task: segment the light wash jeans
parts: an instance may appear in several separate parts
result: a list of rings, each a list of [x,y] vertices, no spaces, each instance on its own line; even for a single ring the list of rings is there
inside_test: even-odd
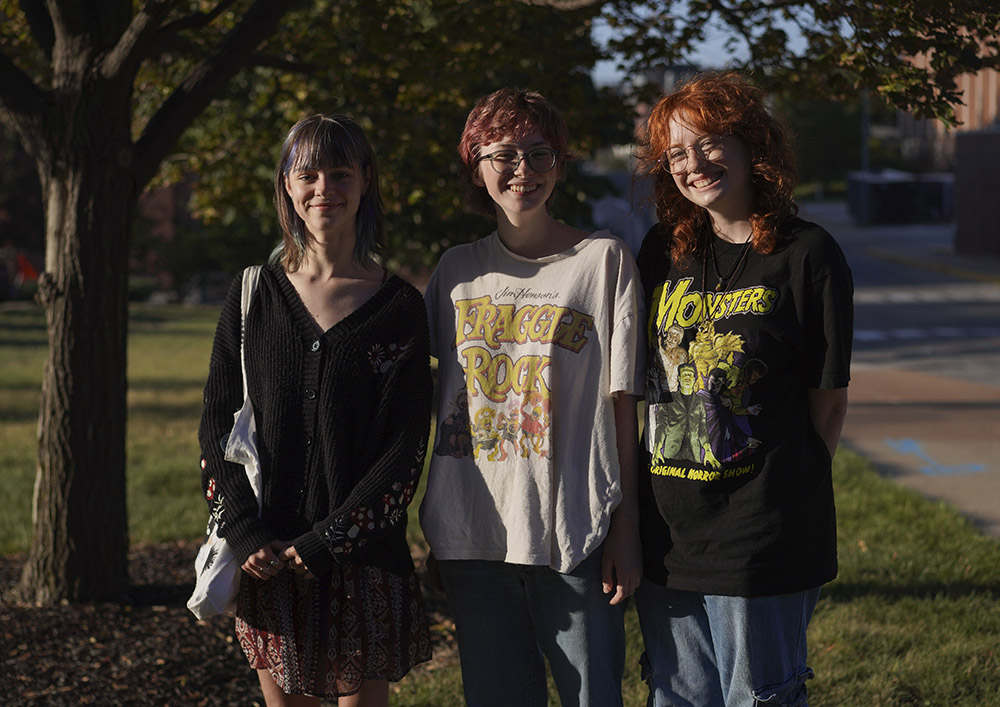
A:
[[[440,574],[456,626],[465,697],[469,707],[537,707],[547,705],[548,698],[543,654],[547,658],[563,707],[622,707],[621,685],[625,661],[624,604],[611,606],[601,584],[601,552],[599,548],[569,573],[562,574],[547,567],[518,565],[497,561],[461,560],[439,561]]]
[[[806,663],[806,630],[819,596],[819,587],[794,594],[750,598],[711,595],[668,589],[644,579],[635,595],[636,605],[645,646],[642,658],[643,677],[650,689],[647,707],[757,707],[762,706],[807,707],[806,681],[814,675]]]

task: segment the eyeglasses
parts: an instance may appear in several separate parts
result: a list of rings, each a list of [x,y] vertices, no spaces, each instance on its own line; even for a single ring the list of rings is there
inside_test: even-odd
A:
[[[488,155],[483,155],[478,158],[477,163],[487,159],[497,174],[510,174],[515,172],[522,160],[526,160],[529,168],[536,172],[547,172],[555,166],[559,152],[551,148],[546,147],[533,149],[526,153],[518,153],[512,150],[501,150]]]
[[[724,135],[705,135],[696,140],[693,144],[687,147],[674,146],[666,150],[658,161],[666,165],[670,174],[677,175],[687,172],[689,168],[689,154],[692,150],[701,159],[710,162],[718,161],[724,155]]]

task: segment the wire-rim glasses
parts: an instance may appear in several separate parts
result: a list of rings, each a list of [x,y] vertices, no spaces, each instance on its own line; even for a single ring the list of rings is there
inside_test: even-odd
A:
[[[713,162],[720,160],[724,153],[725,143],[723,135],[711,134],[700,137],[691,145],[686,147],[674,146],[665,150],[658,161],[665,166],[670,174],[674,175],[685,174],[689,169],[689,156],[692,151],[704,161]]]
[[[550,147],[534,148],[526,153],[519,153],[513,150],[500,150],[487,155],[480,155],[476,162],[489,161],[494,171],[498,174],[510,174],[516,171],[522,160],[526,161],[529,168],[536,172],[547,172],[555,166],[559,153]]]

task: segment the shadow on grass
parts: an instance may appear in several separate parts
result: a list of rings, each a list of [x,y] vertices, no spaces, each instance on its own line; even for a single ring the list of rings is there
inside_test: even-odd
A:
[[[14,425],[25,424],[32,422],[37,422],[39,417],[39,410],[37,405],[34,410],[16,410],[4,409],[0,410],[0,423]]]
[[[195,323],[180,325],[174,320],[159,324],[141,324],[130,323],[129,336],[140,336],[144,338],[165,337],[175,338],[180,337],[190,337],[199,340],[212,337],[214,332],[214,326],[208,326],[207,324],[199,325]]]
[[[32,337],[20,338],[16,340],[8,340],[3,343],[0,348],[19,349],[39,349],[44,350],[48,345],[48,340],[43,336],[39,337]],[[3,327],[7,329],[12,327]]]
[[[140,403],[129,404],[130,423],[134,420],[133,416],[141,416],[147,423],[154,423],[159,420],[165,423],[172,422],[182,418],[188,418],[192,420],[194,425],[197,426],[202,410],[202,405],[200,400],[196,403],[179,403],[173,404],[160,402]]]
[[[45,332],[46,328],[46,320],[42,314],[12,312],[7,310],[3,315],[2,323],[0,323],[0,328],[7,330],[20,331],[34,331]]]
[[[194,388],[197,396],[196,402],[180,402],[174,403],[159,401],[129,403],[128,408],[129,416],[138,415],[171,421],[186,417],[196,420],[200,419],[202,408],[201,393],[203,382],[179,384],[164,381],[129,387],[129,392],[156,391],[173,391],[184,392]],[[21,424],[38,421],[39,409],[40,385],[21,385],[19,386],[5,386],[4,390],[25,394],[32,394],[31,401],[17,407],[7,406],[0,408],[0,423],[9,424]]]
[[[200,395],[205,385],[205,375],[199,375],[198,377],[184,378],[173,376],[169,378],[139,378],[129,379],[128,390],[132,392],[155,391],[183,391],[191,389],[196,389]]]

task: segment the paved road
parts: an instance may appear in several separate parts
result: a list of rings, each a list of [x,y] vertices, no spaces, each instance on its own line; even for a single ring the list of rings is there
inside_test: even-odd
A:
[[[849,412],[841,442],[869,458],[882,473],[927,496],[953,505],[986,533],[1000,539],[1000,258],[958,256],[951,251],[952,225],[855,227],[842,204],[804,205],[801,216],[824,225],[841,242],[855,277],[856,328]]]

